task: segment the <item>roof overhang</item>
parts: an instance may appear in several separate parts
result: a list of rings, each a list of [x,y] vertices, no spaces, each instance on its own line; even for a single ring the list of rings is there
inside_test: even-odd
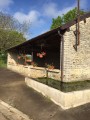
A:
[[[31,45],[35,43],[36,41],[40,41],[41,40],[42,41],[48,39],[48,37],[56,35],[58,35],[58,31],[60,31],[63,35],[67,29],[77,23],[77,17],[76,19],[65,24],[60,27],[57,28],[52,30],[48,31],[47,32],[40,35],[27,41],[23,43],[8,49],[6,50],[8,51],[19,48],[25,46],[27,46],[28,44],[32,44]],[[86,18],[90,17],[90,12],[81,16],[80,17],[80,21],[84,20],[85,22]]]

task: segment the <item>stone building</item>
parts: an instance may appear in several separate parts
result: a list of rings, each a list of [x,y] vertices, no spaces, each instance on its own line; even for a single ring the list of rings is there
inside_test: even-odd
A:
[[[80,45],[77,45],[77,51],[75,50],[74,45],[76,45],[77,39],[77,19],[70,22],[58,28],[47,32],[21,44],[12,48],[8,49],[8,59],[7,66],[8,68],[26,75],[32,77],[44,77],[46,74],[45,67],[45,63],[54,65],[55,69],[51,70],[48,70],[48,73],[49,77],[56,79],[61,80],[64,82],[79,81],[90,80],[90,13],[88,13],[80,17]],[[32,67],[32,65],[24,65],[24,60],[18,60],[17,56],[20,54],[28,54],[32,55],[33,58],[32,58],[34,62],[38,64],[38,67]],[[42,59],[38,58],[36,54],[42,52],[40,51],[44,51],[46,52],[46,56],[43,58]],[[17,62],[20,61],[20,63]]]
[[[90,80],[90,13],[88,13],[80,17],[80,21],[78,23],[77,19],[74,20],[62,26],[38,36],[17,46],[8,49],[8,56],[7,67],[12,70],[25,75],[26,76],[25,81],[27,85],[42,93],[43,95],[47,96],[57,104],[61,106],[62,108],[66,109],[78,106],[84,104],[89,103],[90,101],[90,88],[81,90],[71,91],[66,93],[61,89],[58,90],[54,88],[35,81],[34,79],[40,77],[44,77],[53,78],[55,82],[61,83],[59,84],[61,85],[68,84],[80,81],[86,81],[86,82]],[[31,59],[29,59],[29,61],[26,59],[27,55],[31,55]],[[55,69],[50,69],[50,67],[52,67]]]

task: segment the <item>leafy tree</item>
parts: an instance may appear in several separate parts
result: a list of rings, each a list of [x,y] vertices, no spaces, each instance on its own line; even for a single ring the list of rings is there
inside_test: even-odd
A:
[[[50,29],[53,29],[58,27],[76,18],[77,16],[77,8],[75,8],[71,10],[62,16],[58,16],[55,20],[53,17],[52,21],[52,24]],[[80,11],[80,15],[86,14],[85,13],[85,11],[81,10]]]
[[[62,18],[64,23],[66,23],[76,18],[77,18],[77,8],[73,8],[75,9],[71,10],[65,14],[64,14]],[[82,10],[80,10],[80,15],[82,15],[86,13]]]
[[[7,30],[1,29],[0,30],[0,67],[6,67],[7,55],[8,54],[4,51],[7,49],[14,46],[19,44],[25,41],[26,40],[23,36],[23,34],[16,31]]]
[[[11,16],[5,13],[0,12],[0,66],[2,66],[6,64],[7,53],[6,55],[5,50],[9,48],[19,44],[25,41],[26,39],[25,40],[24,35],[28,32],[29,28],[29,23],[25,22],[22,23],[22,24],[17,20]]]
[[[53,17],[52,22],[51,29],[57,28],[58,27],[62,25],[63,21],[61,16],[58,16],[55,20]]]
[[[23,34],[16,31],[7,30],[1,29],[0,30],[0,53],[4,52],[5,50],[9,48],[19,44],[25,41],[26,40],[23,36]]]
[[[3,52],[5,52],[3,51],[10,47],[17,45],[25,41],[26,39],[25,40],[24,35],[28,32],[29,28],[29,23],[25,22],[22,23],[22,24],[17,20],[10,15],[5,13],[0,12],[0,53]]]
[[[19,21],[10,15],[2,12],[0,12],[0,27],[1,29],[5,29],[6,30],[7,29],[17,31],[22,33],[25,34],[28,32],[29,28],[29,23],[28,23],[25,21],[21,24]]]

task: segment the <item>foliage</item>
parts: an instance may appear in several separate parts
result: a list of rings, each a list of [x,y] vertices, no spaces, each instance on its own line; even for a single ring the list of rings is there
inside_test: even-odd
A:
[[[0,29],[0,53],[4,52],[5,50],[9,48],[19,44],[25,41],[25,39],[22,34],[23,33],[16,32],[18,31],[14,31],[8,30]]]
[[[62,16],[64,17],[62,18],[64,23],[66,23],[76,18],[77,16],[77,8],[73,8],[75,9],[71,10]],[[80,12],[80,15],[83,15],[85,13],[82,9]]]
[[[77,8],[75,8],[71,10],[62,16],[58,16],[58,17],[54,19],[53,17],[52,21],[52,24],[50,29],[53,29],[58,27],[76,18],[77,16]],[[80,11],[80,15],[86,14],[85,13],[85,11],[81,10]]]
[[[17,31],[23,34],[26,34],[28,32],[29,28],[29,22],[28,24],[25,20],[23,23],[21,23],[16,19],[10,15],[2,12],[0,12],[0,28],[6,30],[6,29],[11,30]]]
[[[18,31],[14,31],[8,30],[0,29],[0,67],[6,67],[7,55],[5,52],[5,50],[9,48],[19,44],[25,41],[25,39],[22,34],[23,33],[16,32]]]
[[[32,65],[34,66],[32,67],[38,67],[38,64],[37,63],[32,61],[31,64]]]
[[[4,52],[4,54],[0,54],[0,67],[6,67],[7,60],[7,56]]]
[[[28,31],[29,29],[29,23],[25,22],[24,22],[21,24],[20,22],[10,15],[2,12],[0,12],[0,57],[1,55],[0,60],[0,66],[2,66],[7,63],[6,62],[7,57],[3,57],[2,55],[6,56],[5,50],[9,48],[17,45],[25,41],[26,39],[24,37]]]
[[[52,64],[49,64],[45,63],[46,68],[50,69],[54,69],[55,67],[52,62]]]
[[[4,52],[5,50],[9,48],[19,44],[25,41],[26,39],[25,40],[24,35],[28,30],[29,28],[28,25],[29,27],[28,23],[25,22],[21,24],[20,22],[19,24],[19,21],[15,19],[15,18],[8,14],[1,12],[0,13],[0,53]]]
[[[62,25],[63,23],[62,17],[60,16],[58,16],[55,20],[53,17],[52,22],[51,29],[57,28],[58,27]]]

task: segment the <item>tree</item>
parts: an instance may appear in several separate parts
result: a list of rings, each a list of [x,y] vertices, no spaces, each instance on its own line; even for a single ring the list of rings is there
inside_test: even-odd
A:
[[[14,46],[19,44],[25,41],[26,40],[23,36],[23,34],[16,31],[7,30],[1,29],[0,30],[0,53],[2,53],[7,49]]]
[[[22,24],[17,20],[10,15],[5,13],[0,12],[0,53],[4,52],[4,51],[10,47],[12,47],[21,43],[25,41],[26,39],[25,40],[24,35],[28,32],[29,28],[29,23],[25,22],[22,23]]]
[[[58,27],[76,18],[77,16],[77,8],[75,8],[71,10],[65,14],[61,17],[62,16],[58,16],[55,20],[53,17],[52,21],[52,24],[50,29],[53,29]],[[82,15],[86,13],[85,11],[81,10],[80,11],[80,15]]]
[[[62,25],[63,21],[61,16],[58,16],[55,20],[53,17],[52,22],[51,29],[57,28],[58,27]]]
[[[9,48],[19,44],[25,41],[26,40],[23,36],[23,34],[13,30],[14,31],[10,30],[5,29],[7,30],[1,29],[0,30],[0,67],[5,67],[6,65],[7,58],[7,54],[6,54],[5,50]]]
[[[23,23],[21,23],[16,19],[12,16],[8,14],[1,12],[0,13],[0,27],[1,29],[5,29],[6,30],[7,29],[17,31],[23,33],[21,34],[26,34],[27,33],[29,29],[29,25],[30,25],[28,21],[28,24],[25,20]]]
[[[3,66],[1,65],[6,64],[7,53],[6,55],[5,50],[9,48],[19,44],[25,41],[27,40],[23,37],[25,36],[29,29],[29,23],[25,22],[22,23],[22,24],[17,20],[10,15],[5,13],[0,12],[0,66]]]
[[[75,19],[76,17],[77,19],[77,8],[73,8],[75,9],[71,10],[65,14],[64,14],[62,18],[64,23],[66,23]],[[81,10],[80,11],[80,15],[86,14],[85,13],[85,11]]]

